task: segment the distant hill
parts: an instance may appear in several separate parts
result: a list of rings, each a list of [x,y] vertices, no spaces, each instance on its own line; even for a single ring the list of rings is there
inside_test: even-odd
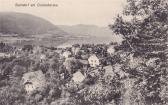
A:
[[[107,27],[99,27],[95,25],[86,25],[81,24],[77,25],[69,26],[62,25],[56,26],[58,27],[64,31],[69,33],[70,34],[78,36],[80,35],[81,36],[90,36],[105,37],[109,37],[113,36],[113,32]]]
[[[57,27],[51,23],[47,21],[46,20],[39,17],[28,14],[21,13],[9,12],[1,12],[0,15],[0,33],[9,34],[27,35],[40,34],[44,34],[50,32],[52,32],[52,34],[57,34],[62,35],[66,33],[64,32]]]
[[[70,34],[71,35],[79,37],[82,37],[82,39],[78,40],[73,40],[69,43],[73,42],[72,43],[76,42],[77,43],[102,43],[117,42],[121,42],[123,40],[121,36],[116,35],[107,27],[100,27],[95,25],[91,25],[77,24],[79,25],[74,25],[70,26],[62,25],[56,26],[58,27],[64,31]]]
[[[118,41],[119,37],[116,37],[108,27],[100,27],[93,25],[85,25],[81,24],[72,26],[60,25],[54,25],[48,21],[39,17],[28,14],[23,13],[9,12],[0,12],[0,41],[3,41],[18,45],[30,44],[39,45],[56,46],[60,44],[67,43],[103,43],[113,41]]]

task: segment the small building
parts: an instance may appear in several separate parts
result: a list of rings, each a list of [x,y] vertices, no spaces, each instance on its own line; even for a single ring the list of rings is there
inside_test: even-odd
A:
[[[21,56],[22,52],[19,50],[15,50],[12,55],[16,57],[17,58],[19,58]]]
[[[78,47],[72,47],[72,51],[74,55],[77,55],[78,54],[80,50],[80,46]]]
[[[35,90],[39,90],[43,88],[44,86],[45,88],[46,83],[45,76],[41,70],[38,71],[30,72],[24,74],[22,78],[22,80],[24,87],[25,90],[28,94]]]
[[[88,60],[90,67],[96,67],[100,65],[100,59],[94,54],[95,55],[91,55],[88,59]]]
[[[45,54],[41,54],[40,57],[41,60],[45,60],[46,59],[46,55]]]
[[[73,46],[70,44],[64,43],[64,44],[57,46],[57,48],[62,49],[71,48]]]
[[[68,59],[67,57],[63,63],[64,67],[68,70],[71,70],[72,64],[72,62],[76,62],[76,59],[72,58],[74,57],[69,57]]]
[[[4,53],[0,53],[0,57],[3,58],[7,58],[11,57],[11,54]]]
[[[6,54],[4,53],[0,53],[0,57],[5,57]]]
[[[108,46],[107,53],[109,53],[110,55],[114,54],[115,51],[114,46],[110,46],[109,48]]]
[[[104,70],[105,68],[105,74],[104,75],[105,77],[109,76],[114,77],[114,73],[115,75],[113,67],[110,65],[108,66],[103,67]]]
[[[42,50],[40,46],[38,46],[34,48],[33,51],[34,54],[38,54],[42,52]]]
[[[65,52],[64,51],[62,55],[64,58],[68,58],[73,54],[69,51],[66,51]]]
[[[85,78],[85,76],[79,71],[75,73],[74,73],[72,78],[73,82],[77,83],[81,83]]]
[[[24,87],[27,93],[29,93],[34,90],[35,90],[35,86],[31,83],[33,82],[26,82],[24,85]]]
[[[39,57],[40,61],[42,62],[46,60],[47,56],[44,54],[40,54]]]

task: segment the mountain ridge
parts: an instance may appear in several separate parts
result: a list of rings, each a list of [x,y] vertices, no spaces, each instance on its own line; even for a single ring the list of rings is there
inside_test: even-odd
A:
[[[24,13],[10,12],[0,12],[0,32],[6,34],[12,34],[27,35],[38,34],[42,34],[55,31],[56,30],[58,31],[56,32],[63,34],[61,33],[66,33],[64,32],[55,25],[48,21],[40,17],[29,14]]]
[[[57,25],[57,27],[58,27],[64,31],[70,34],[72,34],[76,36],[80,35],[83,36],[88,36],[103,37],[109,37],[113,36],[113,32],[107,27],[102,27],[94,25],[79,24],[75,25]]]

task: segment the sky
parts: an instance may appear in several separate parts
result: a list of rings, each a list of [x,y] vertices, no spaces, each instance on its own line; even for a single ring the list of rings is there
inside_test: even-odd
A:
[[[41,17],[51,22],[56,25],[68,25],[85,24],[103,26],[107,26],[114,21],[115,18],[118,13],[121,13],[126,2],[126,0],[0,0],[0,12],[17,12],[26,13]],[[36,5],[40,3],[41,4],[56,4],[59,6],[51,7],[32,7],[28,6],[26,7],[20,6],[22,7],[17,7],[15,6],[16,2],[18,4],[23,4],[27,3],[32,4],[36,4]]]

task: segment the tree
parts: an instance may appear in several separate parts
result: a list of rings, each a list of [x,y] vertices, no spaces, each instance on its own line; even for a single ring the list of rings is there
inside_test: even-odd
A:
[[[133,58],[139,57],[143,58],[147,61],[153,60],[154,61],[152,66],[151,66],[144,62],[143,63],[138,65],[137,68],[132,69],[129,67],[130,65],[123,67],[124,71],[129,73],[135,80],[137,81],[133,84],[137,91],[140,91],[140,93],[144,99],[144,104],[149,104],[147,105],[156,104],[166,104],[166,102],[163,96],[160,91],[160,89],[165,88],[167,83],[165,82],[167,79],[167,75],[168,73],[166,69],[167,61],[167,57],[168,27],[168,7],[167,0],[127,0],[127,4],[124,10],[122,15],[118,15],[116,19],[114,24],[110,25],[110,27],[114,32],[114,33],[122,35],[125,40],[123,42],[119,47],[120,49],[121,50],[129,52],[133,54]],[[160,60],[155,60],[155,59],[159,59]],[[157,65],[156,67],[153,65]]]

